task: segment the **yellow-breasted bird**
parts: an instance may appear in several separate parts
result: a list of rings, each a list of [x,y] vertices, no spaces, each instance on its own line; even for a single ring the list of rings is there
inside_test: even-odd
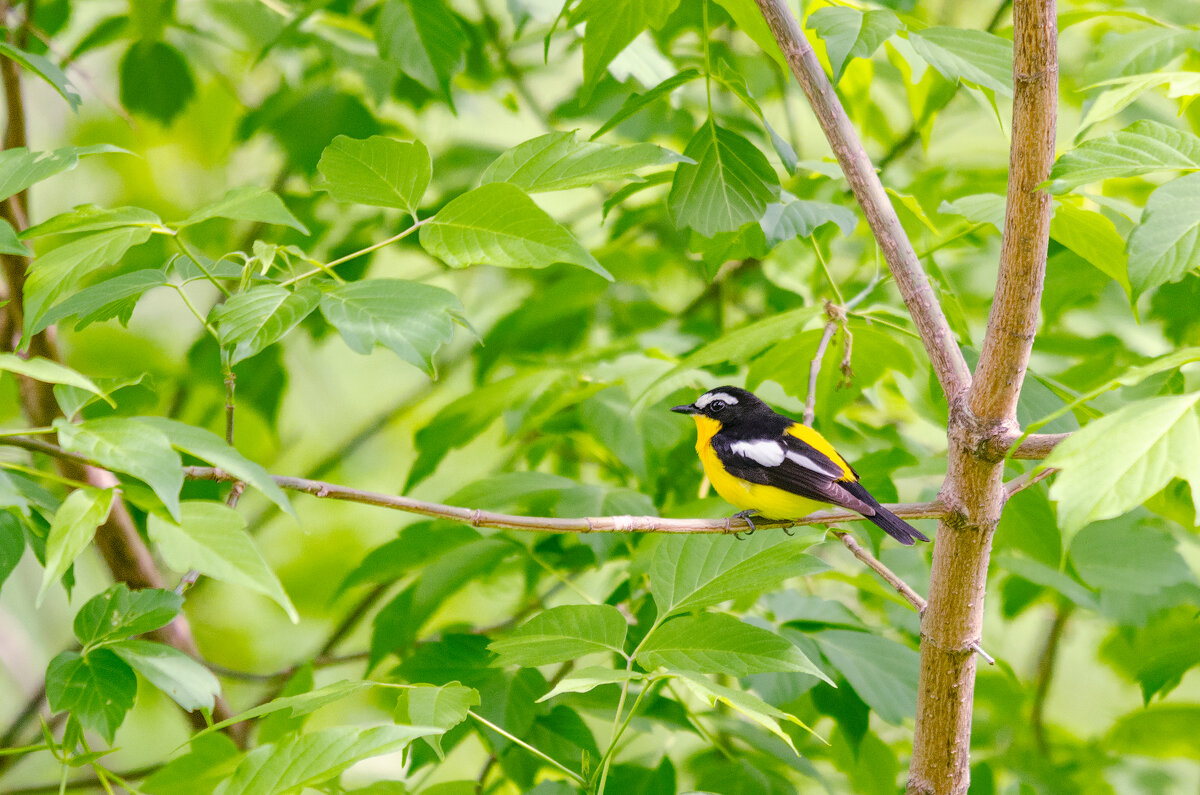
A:
[[[694,403],[672,407],[671,411],[693,415],[699,435],[696,448],[709,481],[724,499],[743,510],[735,516],[746,519],[753,533],[752,516],[778,520],[801,518],[830,503],[859,513],[904,545],[930,539],[885,508],[860,484],[858,474],[819,432],[775,411],[749,391],[726,385],[704,393]]]

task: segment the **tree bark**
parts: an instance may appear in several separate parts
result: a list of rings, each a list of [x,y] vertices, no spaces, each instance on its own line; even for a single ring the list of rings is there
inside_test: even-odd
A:
[[[1053,162],[1057,103],[1056,0],[1017,0],[1014,4],[1014,102],[1007,205],[997,288],[979,361],[971,387],[963,401],[951,405],[949,430],[949,467],[941,495],[949,515],[940,521],[935,543],[928,609],[923,618],[917,718],[907,792],[934,795],[966,793],[970,783],[970,739],[976,662],[967,644],[980,641],[987,571],[992,540],[1004,504],[1003,457],[995,454],[1017,430],[1016,407],[1035,335],[1045,269],[1052,199],[1037,186],[1047,179]]]

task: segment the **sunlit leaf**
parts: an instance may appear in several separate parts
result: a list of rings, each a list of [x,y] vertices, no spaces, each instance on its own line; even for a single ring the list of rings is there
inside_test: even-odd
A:
[[[627,145],[604,144],[577,140],[575,131],[561,133],[552,133],[534,138],[507,150],[485,170],[481,178],[481,183],[505,182],[516,185],[530,193],[554,191],[591,186],[602,180],[638,179],[636,172],[644,168],[686,161],[684,157],[654,144],[642,143]]]
[[[680,228],[689,227],[706,236],[735,230],[747,223],[757,221],[763,216],[767,206],[779,193],[779,179],[764,154],[747,139],[735,132],[718,126],[711,119],[699,127],[685,149],[684,156],[693,160],[695,165],[687,163],[678,165],[668,200],[668,210],[674,224]]]
[[[213,312],[221,345],[232,350],[229,357],[230,364],[234,365],[258,353],[284,336],[317,307],[322,295],[316,289],[304,287],[292,291],[275,285],[262,285],[234,295]]]
[[[215,698],[220,693],[220,684],[210,671],[191,657],[172,647],[161,643],[142,640],[124,639],[106,646],[138,673],[186,710],[212,710]]]
[[[337,200],[384,207],[403,209],[415,218],[418,207],[432,177],[432,162],[428,151],[421,141],[406,142],[380,136],[359,140],[339,135],[323,152],[317,168],[326,181],[321,187]]]
[[[637,655],[638,664],[650,671],[663,666],[668,669],[737,676],[782,671],[804,673],[828,680],[824,673],[812,663],[804,653],[787,639],[766,629],[746,623],[726,614],[714,613],[679,617],[667,622],[651,633],[641,645]]]
[[[21,49],[8,42],[0,42],[0,55],[14,60],[26,70],[38,76],[53,88],[68,104],[73,110],[77,110],[81,101],[78,91],[60,67],[44,56]]]
[[[822,653],[830,663],[849,683],[868,706],[885,721],[896,724],[915,715],[917,696],[918,653],[909,647],[875,634],[845,630],[826,630],[813,635]]]
[[[1013,66],[1013,51],[1012,42],[990,33],[978,30],[943,27],[932,27],[908,33],[908,41],[916,52],[947,79],[953,81],[960,80],[968,84],[991,90],[1002,96],[1012,96]]]
[[[89,488],[80,488],[70,494],[55,514],[46,541],[46,564],[36,602],[40,604],[50,586],[61,577],[90,542],[96,529],[107,517],[115,497],[114,491]]]
[[[584,23],[586,27],[583,42],[583,91],[587,94],[603,75],[610,62],[631,44],[638,35],[649,27],[658,27],[679,4],[679,0],[618,0],[611,2],[604,0],[583,0],[572,12],[571,25]]]
[[[231,189],[221,199],[194,212],[186,219],[177,225],[183,227],[197,224],[212,218],[224,218],[234,220],[288,226],[307,236],[308,230],[287,208],[275,192],[259,187],[248,186]]]
[[[1141,221],[1130,234],[1128,242],[1129,264],[1129,279],[1135,295],[1170,281],[1176,281],[1200,266],[1200,174],[1192,174],[1166,183],[1155,190],[1146,203],[1145,212]]]
[[[850,7],[828,6],[819,9],[808,16],[805,23],[824,41],[832,70],[835,85],[840,79],[850,57],[869,58],[885,39],[889,38],[901,27],[901,23],[894,13],[886,9],[865,11]]]
[[[1188,132],[1151,120],[1140,120],[1125,129],[1086,141],[1058,158],[1051,171],[1049,189],[1053,193],[1064,193],[1082,185],[1111,178],[1133,177],[1161,170],[1200,170],[1200,138]]]
[[[568,605],[549,609],[534,617],[515,630],[492,642],[489,647],[497,656],[495,664],[501,666],[516,664],[525,667],[532,667],[571,660],[587,654],[607,651],[621,653],[627,629],[626,620],[616,608],[609,605]]]
[[[78,641],[85,646],[111,640],[127,638],[149,632],[167,624],[180,612],[183,602],[182,596],[166,590],[151,588],[132,591],[123,583],[118,583],[85,603],[74,618],[74,633]]]
[[[464,67],[467,39],[455,16],[442,0],[388,0],[379,15],[376,25],[376,37],[381,57],[395,64],[406,74],[432,92],[441,96],[453,107],[450,85],[452,77]]]

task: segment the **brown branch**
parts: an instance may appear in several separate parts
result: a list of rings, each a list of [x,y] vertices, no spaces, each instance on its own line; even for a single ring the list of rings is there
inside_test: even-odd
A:
[[[281,488],[302,492],[318,497],[372,505],[437,518],[447,519],[478,527],[552,533],[632,533],[637,532],[722,534],[739,533],[751,529],[743,519],[675,519],[652,516],[612,516],[569,518],[534,517],[499,513],[424,501],[406,497],[366,491],[315,480],[282,476],[271,476]],[[825,525],[864,520],[861,515],[848,510],[827,510],[794,520],[754,520],[756,529],[786,528],[798,525]],[[939,518],[945,511],[938,501],[887,505],[888,510],[903,518]],[[216,467],[184,467],[185,477],[195,480],[234,481],[234,476]]]
[[[1068,433],[1045,434],[1033,434],[1028,437],[1011,453],[1010,457],[1016,459],[1045,459],[1053,450],[1059,444],[1072,435]],[[992,451],[993,455],[1003,456],[1019,436],[1013,435],[1001,440],[997,447]]]
[[[784,0],[755,0],[792,70],[808,98],[823,131],[871,228],[917,328],[938,379],[949,402],[954,404],[970,386],[971,375],[935,294],[861,141],[809,43]]]
[[[927,607],[927,601],[922,597],[897,575],[860,545],[850,533],[838,531],[832,531],[856,558],[878,574],[922,615]],[[995,665],[995,660],[982,647],[979,641],[971,641],[968,646],[991,665]]]
[[[1016,494],[1043,480],[1059,470],[1052,468],[1044,468],[1030,473],[1026,473],[1004,484],[1004,500],[1006,501]]]
[[[1037,661],[1035,690],[1030,719],[1036,745],[1043,755],[1048,755],[1048,743],[1045,735],[1044,710],[1054,671],[1057,656],[1066,625],[1074,609],[1074,605],[1068,602],[1060,602],[1056,608]]]

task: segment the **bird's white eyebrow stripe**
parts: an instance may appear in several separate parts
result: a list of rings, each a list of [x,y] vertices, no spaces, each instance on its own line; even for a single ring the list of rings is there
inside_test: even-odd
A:
[[[711,392],[703,395],[698,398],[695,403],[696,408],[704,409],[710,403],[715,400],[721,400],[728,404],[738,404],[738,399],[724,392]]]
[[[764,439],[759,440],[740,440],[732,443],[729,448],[733,453],[754,461],[763,466],[780,466],[786,458],[784,446],[776,441]]]

